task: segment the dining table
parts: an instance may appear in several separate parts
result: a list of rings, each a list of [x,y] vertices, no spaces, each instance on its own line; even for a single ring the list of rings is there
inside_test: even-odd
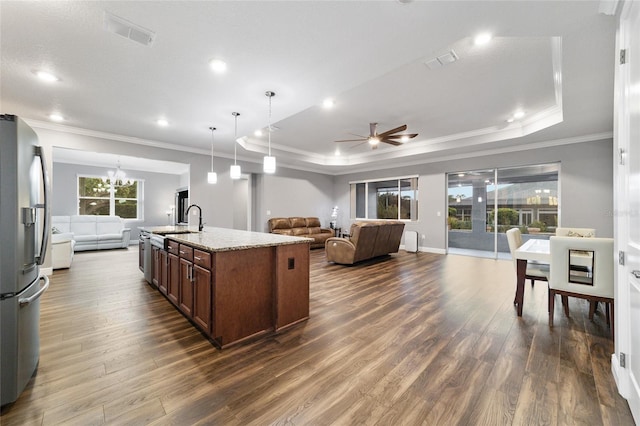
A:
[[[515,252],[517,275],[517,280],[515,302],[517,309],[517,315],[522,316],[527,265],[528,261],[532,261],[544,264],[551,264],[550,241],[549,239],[532,238],[523,243]],[[579,267],[588,267],[592,266],[593,259],[591,255],[587,253],[576,253],[571,254],[570,263]]]
[[[534,261],[540,263],[549,264],[551,260],[550,249],[550,241],[547,239],[532,238],[523,243],[520,247],[515,250],[517,277],[517,281],[515,301],[518,316],[522,316],[523,310],[524,291],[526,278],[525,279],[528,261]]]

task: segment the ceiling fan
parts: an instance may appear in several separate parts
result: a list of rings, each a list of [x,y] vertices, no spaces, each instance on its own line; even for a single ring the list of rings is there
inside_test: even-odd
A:
[[[359,137],[359,139],[339,140],[334,142],[359,142],[363,143],[367,142],[371,145],[372,149],[377,149],[379,143],[381,142],[396,146],[401,145],[409,139],[416,137],[418,133],[408,134],[402,134],[398,133],[407,130],[407,125],[402,125],[396,128],[381,133],[377,133],[377,123],[370,123],[370,136],[353,135]],[[355,146],[361,145],[359,144]]]

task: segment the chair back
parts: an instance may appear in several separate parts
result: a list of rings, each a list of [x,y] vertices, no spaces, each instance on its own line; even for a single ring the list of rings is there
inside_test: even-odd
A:
[[[550,251],[551,257],[549,283],[549,287],[556,290],[561,290],[579,294],[610,298],[614,298],[614,261],[613,238],[581,238],[553,236],[550,239]],[[577,256],[591,256],[591,266],[583,270],[576,270],[570,267],[571,259]]]
[[[515,252],[522,244],[522,235],[520,229],[516,228],[511,229],[507,230],[506,235],[509,248],[514,265],[516,265],[516,261]]]
[[[593,228],[578,228],[560,227],[556,229],[555,236],[580,237],[596,237],[596,230]]]

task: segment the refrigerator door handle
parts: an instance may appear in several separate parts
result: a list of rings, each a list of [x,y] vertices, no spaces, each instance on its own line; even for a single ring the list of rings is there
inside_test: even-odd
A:
[[[44,286],[41,287],[36,293],[29,297],[23,298],[19,298],[19,304],[21,307],[27,305],[31,303],[40,297],[48,288],[50,283],[49,278],[49,277],[45,275],[41,275],[38,280],[44,280]]]
[[[50,186],[47,172],[46,163],[43,150],[41,146],[35,146],[35,153],[40,159],[44,190],[44,204],[40,204],[36,205],[36,208],[44,208],[44,222],[42,232],[42,237],[39,256],[36,257],[36,262],[38,265],[42,265],[45,259],[46,249],[50,233],[51,232],[49,223],[50,219],[49,205],[50,193]]]

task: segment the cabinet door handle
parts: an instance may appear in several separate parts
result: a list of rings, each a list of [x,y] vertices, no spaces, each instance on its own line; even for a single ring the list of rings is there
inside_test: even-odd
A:
[[[197,256],[194,256],[194,259],[199,261],[203,259],[202,258]]]
[[[631,272],[635,277],[636,278],[640,279],[640,270],[634,270]]]
[[[178,252],[182,255],[186,253],[185,252],[181,250]]]

